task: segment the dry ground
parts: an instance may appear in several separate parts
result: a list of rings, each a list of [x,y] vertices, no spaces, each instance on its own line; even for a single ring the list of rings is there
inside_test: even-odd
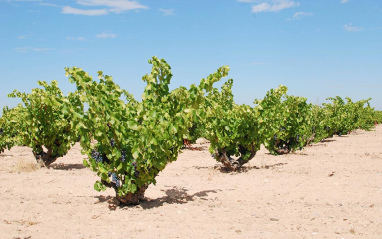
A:
[[[24,147],[17,147],[0,155],[0,238],[215,238],[382,238],[382,126],[377,126],[376,130],[371,132],[357,131],[342,137],[335,137],[314,145],[294,154],[279,156],[272,156],[263,148],[247,167],[241,173],[224,173],[219,171],[217,164],[207,151],[208,144],[199,145],[204,151],[184,150],[177,161],[169,165],[157,178],[157,186],[151,185],[146,192],[147,201],[138,206],[121,208],[114,205],[114,191],[110,189],[100,193],[93,189],[93,183],[98,179],[93,172],[82,166],[82,160],[87,157],[80,154],[80,148],[77,144],[64,158],[60,158],[50,169],[43,168],[36,170],[31,150]]]

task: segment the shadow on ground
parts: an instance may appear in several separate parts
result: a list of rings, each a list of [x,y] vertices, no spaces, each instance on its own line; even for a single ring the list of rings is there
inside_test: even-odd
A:
[[[260,166],[253,165],[255,166],[245,165],[238,169],[234,171],[230,170],[226,168],[221,165],[215,165],[213,168],[220,171],[222,173],[245,173],[251,170],[268,169],[273,169],[281,166],[289,164],[287,163],[274,163],[276,164],[272,164]]]
[[[337,141],[334,139],[324,139],[320,141],[321,143],[332,142]],[[315,145],[317,144],[312,144]]]
[[[127,209],[132,208],[139,207],[145,210],[160,207],[165,205],[163,204],[185,204],[198,198],[201,200],[207,200],[208,194],[212,193],[216,193],[221,190],[208,190],[202,191],[192,194],[187,193],[188,189],[173,187],[172,189],[164,190],[166,196],[159,198],[154,199],[146,198],[142,200],[139,205],[125,206],[119,206]],[[115,197],[109,196],[99,196],[94,196],[100,200],[94,204],[107,202],[110,210],[116,210],[119,205]]]
[[[73,170],[78,170],[86,168],[83,164],[52,164],[54,165],[48,166],[48,168],[52,168],[56,170],[64,170],[68,171]]]
[[[154,199],[144,199],[140,205],[143,209],[150,209],[163,206],[165,203],[168,204],[184,204],[189,202],[190,201],[194,201],[196,197],[197,197],[202,200],[207,200],[208,194],[213,193],[217,193],[217,190],[208,190],[202,191],[192,194],[187,194],[188,190],[184,188],[180,188],[174,187],[171,189],[165,190],[161,190],[165,192],[166,196],[160,198]]]

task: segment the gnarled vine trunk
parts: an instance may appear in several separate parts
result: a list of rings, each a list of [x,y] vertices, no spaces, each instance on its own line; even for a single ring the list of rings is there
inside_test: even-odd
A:
[[[102,184],[106,186],[107,187],[112,188],[115,190],[116,194],[116,198],[120,204],[120,205],[124,206],[133,205],[137,205],[141,202],[140,201],[144,199],[144,194],[146,190],[148,187],[149,186],[145,185],[140,188],[139,187],[135,193],[128,193],[127,195],[123,196],[119,196],[118,192],[118,188],[115,183],[116,182],[111,182],[109,183],[103,180],[101,180]]]
[[[317,133],[313,133],[311,137],[308,137],[306,142],[305,146],[310,145],[312,141],[313,142],[314,141],[316,134]]]
[[[248,158],[244,158],[244,154],[245,156],[248,150],[244,147],[240,145],[239,146],[240,157],[238,159],[234,159],[230,157],[225,148],[217,149],[215,149],[215,153],[218,161],[222,163],[227,170],[234,171],[238,170],[245,164],[253,158],[255,157],[257,151],[256,151],[254,146],[252,143],[251,148],[250,155]]]
[[[144,199],[144,195],[145,191],[147,188],[147,186],[144,186],[140,188],[134,193],[128,193],[127,195],[123,196],[119,196],[117,192],[116,195],[116,199],[123,205],[137,205],[141,202],[140,201]]]
[[[278,139],[276,141],[275,139],[274,146],[275,149],[274,150],[278,155],[283,154],[288,154],[290,151],[289,144],[286,142],[282,140]]]
[[[290,151],[286,145],[285,147],[279,148],[275,151],[279,154],[288,154]]]
[[[37,163],[40,163],[46,166],[48,166],[54,162],[55,162],[58,157],[56,155],[52,155],[52,149],[47,149],[47,152],[45,152],[40,146],[39,151],[42,153],[40,153],[33,151],[34,156],[36,159]]]
[[[275,152],[280,155],[281,154],[287,154],[291,152],[292,145],[294,140],[295,139],[291,138],[287,141],[280,140],[276,140],[274,144],[275,148]],[[314,141],[316,133],[313,133],[311,137],[306,138],[304,145],[305,146],[309,145],[312,141]],[[305,139],[305,135],[301,138],[304,140]],[[298,139],[297,140],[298,142]],[[301,151],[301,148],[300,149]]]

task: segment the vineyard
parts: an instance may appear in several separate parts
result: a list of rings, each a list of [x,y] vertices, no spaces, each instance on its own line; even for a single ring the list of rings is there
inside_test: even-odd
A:
[[[98,80],[94,80],[88,73],[77,67],[65,69],[69,81],[76,86],[76,91],[64,96],[56,81],[49,83],[42,81],[30,93],[10,92],[9,97],[20,98],[21,103],[13,108],[4,107],[0,122],[1,195],[8,204],[0,208],[9,212],[0,217],[0,232],[11,231],[11,238],[49,238],[54,231],[69,238],[95,238],[109,236],[119,238],[123,235],[122,220],[128,220],[130,237],[182,238],[191,236],[184,234],[169,234],[164,230],[180,223],[185,231],[191,232],[187,225],[195,229],[193,238],[242,237],[250,237],[256,231],[260,237],[282,238],[284,229],[291,238],[295,235],[316,235],[320,238],[331,238],[337,234],[376,236],[381,235],[382,221],[374,214],[380,211],[382,206],[378,200],[382,192],[377,182],[381,182],[381,132],[382,112],[374,109],[367,99],[355,102],[351,99],[334,96],[321,105],[310,104],[305,97],[289,95],[286,85],[270,89],[263,98],[254,99],[253,105],[236,104],[232,90],[234,79],[226,79],[230,68],[225,65],[193,85],[170,90],[172,75],[170,66],[165,60],[154,57],[148,62],[153,66],[151,72],[141,78],[146,84],[140,101],[116,84],[110,76],[98,71]],[[59,217],[76,222],[70,229]],[[201,221],[209,219],[211,226],[204,228]],[[224,82],[220,89],[214,86],[218,82]],[[84,233],[84,227],[97,228]],[[22,210],[25,216],[11,213]],[[20,165],[29,165],[30,173]],[[78,216],[75,209],[82,210]],[[275,231],[274,225],[281,226]],[[37,224],[45,224],[44,229]],[[0,234],[5,239],[7,234]]]

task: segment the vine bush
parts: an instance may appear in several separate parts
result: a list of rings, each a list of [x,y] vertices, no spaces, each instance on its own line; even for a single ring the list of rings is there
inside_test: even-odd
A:
[[[172,76],[170,67],[166,61],[153,57],[149,62],[152,66],[151,73],[141,78],[147,84],[142,95],[142,101],[135,100],[133,96],[115,84],[111,77],[98,72],[99,82],[95,81],[83,70],[75,67],[65,69],[70,81],[75,84],[83,102],[88,105],[88,110],[78,117],[78,129],[81,136],[80,142],[84,152],[89,156],[89,160],[84,160],[84,165],[91,168],[101,178],[95,183],[94,188],[99,191],[110,187],[115,190],[118,201],[124,205],[137,204],[143,199],[145,191],[150,184],[155,184],[157,175],[165,168],[167,164],[176,160],[183,145],[183,139],[188,137],[188,130],[199,117],[197,109],[204,100],[204,94],[212,89],[213,83],[221,79],[218,77],[226,71],[223,67],[206,79],[202,79],[199,86],[191,85],[189,89],[182,87],[170,91],[169,86]]]
[[[22,108],[21,104],[19,106],[9,109],[8,107],[4,107],[2,117],[0,117],[0,153],[3,153],[5,149],[6,149],[10,150],[13,146],[21,144],[20,143],[20,136],[17,131],[17,127],[14,126],[18,123],[14,120],[18,117],[19,112]]]
[[[314,133],[312,130],[312,105],[307,103],[307,98],[291,96],[287,95],[287,87],[282,85],[275,89],[271,89],[262,100],[255,100],[254,103],[259,113],[258,119],[259,123],[260,135],[263,137],[261,141],[270,152],[275,155],[289,153],[289,152],[303,147],[314,138]]]
[[[215,159],[223,164],[226,169],[231,170],[237,170],[254,157],[259,149],[261,144],[256,115],[256,111],[251,107],[247,105],[238,105],[234,103],[232,91],[233,80],[231,78],[223,84],[220,92],[216,87],[207,95],[205,103],[201,109],[205,114],[202,125],[204,132],[203,136],[211,142],[210,151]]]
[[[18,143],[32,148],[32,151],[37,161],[47,166],[56,161],[57,158],[64,156],[75,142],[78,136],[73,120],[75,116],[83,111],[83,105],[76,93],[69,93],[66,97],[58,87],[57,81],[52,81],[50,85],[44,81],[37,81],[42,88],[38,88],[32,89],[32,93],[22,93],[16,90],[7,96],[15,98],[16,97],[21,98],[23,103],[16,107],[11,113],[11,117],[7,116],[8,125],[12,125],[13,131],[18,138]]]

